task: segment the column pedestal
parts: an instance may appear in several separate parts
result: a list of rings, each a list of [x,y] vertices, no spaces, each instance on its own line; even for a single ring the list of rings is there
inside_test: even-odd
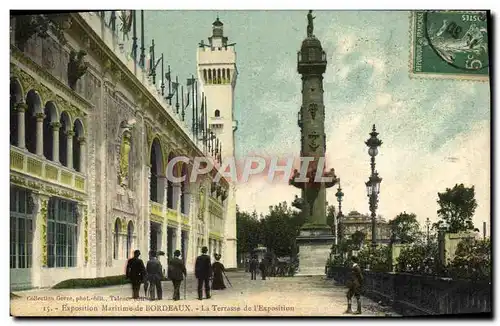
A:
[[[325,275],[325,266],[330,254],[332,246],[334,242],[334,237],[329,229],[313,229],[315,230],[302,229],[299,236],[296,238],[296,242],[299,248],[299,267],[296,275],[299,276]]]

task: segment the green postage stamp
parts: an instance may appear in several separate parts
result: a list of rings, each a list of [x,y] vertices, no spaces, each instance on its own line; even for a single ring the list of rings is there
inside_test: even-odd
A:
[[[411,75],[421,77],[488,80],[489,76],[488,31],[488,11],[414,11],[411,15],[411,47],[410,70]]]

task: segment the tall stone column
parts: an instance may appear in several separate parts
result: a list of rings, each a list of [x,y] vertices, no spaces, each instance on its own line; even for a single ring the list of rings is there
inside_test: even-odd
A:
[[[45,117],[45,113],[40,112],[36,114],[36,154],[41,156],[42,154],[43,156],[43,122]]]
[[[74,134],[75,134],[73,130],[69,130],[66,132],[67,138],[67,167],[70,169],[74,168],[73,167],[73,138]]]
[[[20,103],[16,103],[15,108],[17,112],[18,123],[18,127],[17,134],[18,142],[17,146],[20,148],[25,148],[25,111],[26,111],[28,107],[26,103],[22,102]]]
[[[51,123],[53,135],[53,161],[55,162],[59,162],[59,134],[61,125],[62,124],[58,121]]]
[[[78,138],[78,142],[80,149],[80,160],[79,165],[80,163],[79,169],[82,174],[85,174],[87,169],[86,170],[87,164],[86,145],[86,138],[84,137],[80,137]]]
[[[180,207],[181,189],[181,185],[178,183],[173,183],[172,187],[173,191],[173,206],[174,210],[178,212],[178,216],[180,213]]]
[[[32,192],[31,194],[30,203],[33,207],[32,211],[34,224],[33,228],[32,253],[32,272],[34,276],[33,281],[33,287],[42,287],[46,284],[44,284],[42,275],[43,269],[47,267],[48,261],[47,240],[48,218],[48,205],[49,197],[38,193]]]
[[[176,249],[182,252],[182,238],[181,234],[182,230],[181,228],[181,224],[180,222],[175,231],[176,234],[175,241],[176,239],[175,248]]]

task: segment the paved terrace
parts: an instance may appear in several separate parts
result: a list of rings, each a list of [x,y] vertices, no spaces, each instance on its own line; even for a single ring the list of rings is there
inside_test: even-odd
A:
[[[214,291],[211,299],[200,301],[197,298],[195,275],[188,275],[186,300],[176,301],[171,300],[173,289],[171,282],[163,282],[163,301],[131,300],[131,288],[129,284],[102,288],[80,289],[44,289],[14,292],[20,297],[11,300],[11,315],[16,316],[196,316],[200,315],[207,316],[340,316],[351,317],[343,313],[346,308],[345,287],[334,285],[332,280],[327,280],[324,276],[304,277],[270,278],[264,281],[259,279],[251,282],[249,273],[238,271],[227,273],[233,287],[229,286],[226,281],[227,290]],[[377,316],[396,315],[395,313],[366,298],[362,298],[362,316]],[[181,300],[184,295],[184,284],[181,289]],[[141,285],[141,297],[145,294]]]

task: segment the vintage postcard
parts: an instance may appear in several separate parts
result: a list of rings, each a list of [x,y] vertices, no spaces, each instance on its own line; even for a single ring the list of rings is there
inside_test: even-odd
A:
[[[486,11],[342,11],[308,10],[234,11],[112,10],[88,12],[10,12],[10,312],[13,317],[104,316],[129,317],[218,316],[299,316],[380,317],[471,314],[491,317],[491,166],[490,13]]]

